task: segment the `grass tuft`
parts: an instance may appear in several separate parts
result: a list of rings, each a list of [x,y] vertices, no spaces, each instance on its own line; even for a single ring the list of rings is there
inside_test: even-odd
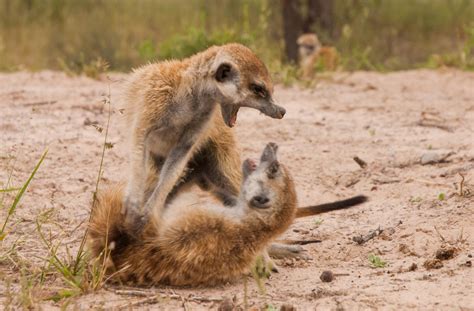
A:
[[[377,268],[383,268],[385,267],[387,263],[380,258],[380,257],[373,254],[369,254],[368,258],[370,263],[372,267]]]
[[[7,234],[6,229],[9,220],[16,210],[20,201],[28,187],[38,170],[46,156],[48,152],[47,148],[43,153],[38,162],[35,166],[29,177],[25,182],[16,195],[14,200],[11,205],[6,216],[1,229],[0,230],[0,241],[4,240]],[[6,189],[4,189],[4,192],[6,192]]]

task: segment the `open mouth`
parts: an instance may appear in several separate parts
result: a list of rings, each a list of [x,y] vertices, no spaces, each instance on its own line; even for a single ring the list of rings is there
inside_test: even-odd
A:
[[[237,108],[233,108],[232,111],[231,116],[229,122],[229,126],[231,127],[235,126],[235,125],[237,121],[237,117],[239,109],[239,107],[235,107]]]
[[[223,105],[221,111],[222,109],[222,115],[225,122],[227,126],[232,127],[234,127],[237,121],[237,117],[238,113],[240,107],[235,105]]]

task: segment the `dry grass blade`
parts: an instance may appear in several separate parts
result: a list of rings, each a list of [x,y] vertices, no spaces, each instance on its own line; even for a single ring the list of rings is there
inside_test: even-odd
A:
[[[100,163],[98,173],[95,189],[93,196],[92,206],[94,206],[97,196],[99,189],[100,180],[102,176],[102,170],[105,156],[105,152],[107,148],[108,144],[107,142],[109,130],[110,121],[111,117],[111,98],[110,83],[108,89],[108,93],[104,100],[104,104],[108,105],[108,113],[103,145]],[[84,249],[88,231],[87,227],[86,230],[81,241],[80,247],[79,247],[74,267],[74,271],[77,271],[80,262],[84,256]],[[90,212],[89,221],[92,214]]]
[[[4,193],[13,192],[20,190],[22,188],[7,188],[5,189],[0,189],[0,193]]]

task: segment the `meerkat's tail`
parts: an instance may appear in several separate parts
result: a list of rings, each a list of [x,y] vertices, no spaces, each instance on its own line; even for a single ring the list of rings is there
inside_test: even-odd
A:
[[[358,195],[360,196],[355,196],[348,199],[318,205],[299,208],[296,211],[296,218],[302,217],[311,216],[332,211],[337,210],[344,209],[358,205],[363,203],[367,201],[369,198],[363,195]]]
[[[131,242],[124,225],[124,216],[121,212],[124,189],[124,184],[118,184],[109,187],[103,191],[99,192],[92,208],[91,217],[89,224],[88,237],[89,246],[91,250],[93,257],[97,257],[102,256],[106,253],[118,251],[119,252]]]

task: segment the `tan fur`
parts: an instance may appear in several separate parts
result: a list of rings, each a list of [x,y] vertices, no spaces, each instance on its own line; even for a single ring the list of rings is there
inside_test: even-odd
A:
[[[274,118],[282,118],[285,112],[283,108],[275,105],[272,97],[273,85],[266,67],[251,50],[241,44],[229,44],[222,46],[214,46],[189,58],[180,61],[176,60],[150,64],[135,70],[126,84],[125,101],[126,126],[130,131],[130,173],[125,191],[123,212],[128,213],[131,225],[139,226],[139,218],[151,212],[155,212],[159,214],[170,194],[178,188],[180,178],[191,182],[194,175],[186,180],[186,173],[200,168],[198,164],[187,171],[186,167],[200,156],[209,158],[208,162],[214,165],[211,169],[204,168],[205,176],[198,181],[199,185],[214,191],[224,202],[233,200],[232,196],[237,196],[241,177],[238,169],[240,161],[233,134],[229,128],[233,125],[230,117],[235,109],[245,106],[257,109]],[[147,194],[143,193],[148,171],[157,156],[165,161],[159,169],[160,178],[155,189],[151,190]],[[220,68],[229,65],[230,80],[219,80],[218,75]],[[259,94],[254,85],[262,86],[265,92]]]
[[[262,160],[260,167],[245,180],[239,201],[242,204],[225,211],[226,207],[198,206],[170,206],[158,217],[153,217],[142,232],[140,237],[135,238],[129,235],[124,225],[124,216],[120,213],[123,197],[124,185],[118,184],[100,193],[92,212],[88,240],[93,256],[102,256],[106,247],[111,249],[110,256],[111,266],[107,273],[114,274],[114,279],[135,284],[148,285],[152,284],[181,285],[213,285],[234,280],[248,271],[258,255],[268,246],[270,242],[287,229],[292,222],[297,203],[294,185],[287,169],[280,163],[277,177],[260,179],[260,175],[266,176],[267,164]],[[257,193],[253,185],[262,185],[264,192],[270,194],[271,206],[264,209],[251,208],[250,199]]]
[[[311,79],[314,75],[316,65],[320,63],[326,71],[327,70],[332,71],[337,69],[339,59],[337,51],[334,47],[322,46],[316,34],[312,33],[308,33],[300,36],[297,41],[299,48],[300,67],[303,79]]]

